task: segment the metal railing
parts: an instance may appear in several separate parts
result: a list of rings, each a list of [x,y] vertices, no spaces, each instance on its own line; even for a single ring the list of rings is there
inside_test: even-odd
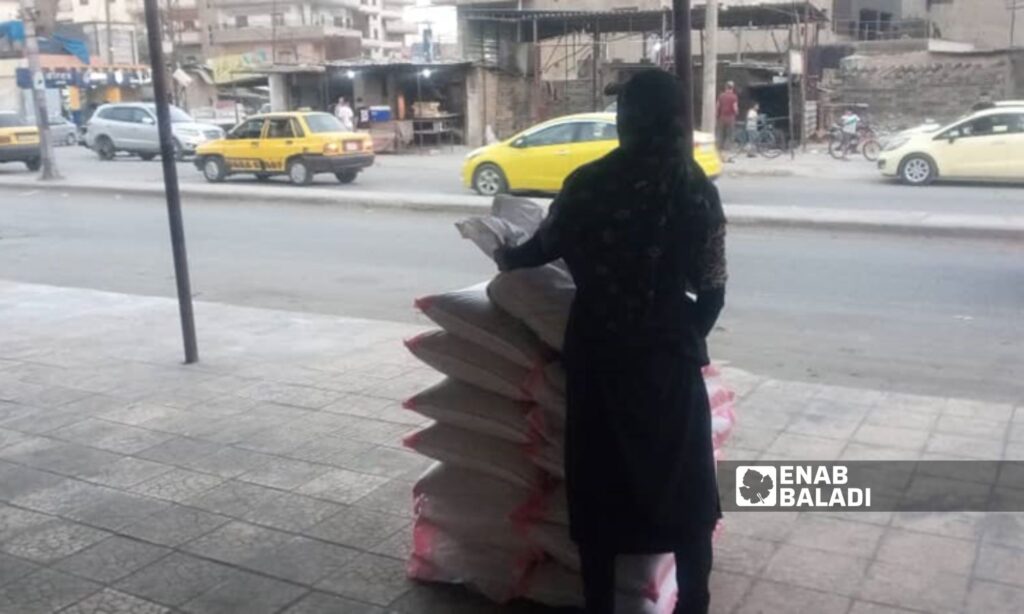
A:
[[[832,24],[836,34],[863,41],[880,40],[924,39],[940,35],[931,21],[924,19],[890,20],[883,19],[835,19]]]

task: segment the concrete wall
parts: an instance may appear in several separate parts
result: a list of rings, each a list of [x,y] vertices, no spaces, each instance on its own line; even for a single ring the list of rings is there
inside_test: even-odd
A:
[[[1010,47],[1010,13],[1006,6],[1006,0],[953,0],[947,4],[933,4],[930,17],[941,33],[941,38],[972,43],[978,47],[991,49],[1006,48]],[[1017,22],[1014,37],[1014,46],[1024,46],[1024,7],[1017,10]]]
[[[941,121],[954,119],[967,111],[969,107],[987,95],[996,100],[1024,97],[1024,84],[1014,72],[1024,61],[1024,51],[1014,59],[1005,53],[979,54],[937,54],[926,51],[892,56],[852,56],[844,60],[837,77],[838,98],[833,102],[870,104],[868,116],[877,125],[894,128],[913,125],[928,117]]]
[[[471,146],[481,146],[484,142],[484,137],[488,125],[500,139],[505,139],[533,124],[533,84],[529,79],[479,67],[473,67],[468,73],[466,83],[466,143]]]

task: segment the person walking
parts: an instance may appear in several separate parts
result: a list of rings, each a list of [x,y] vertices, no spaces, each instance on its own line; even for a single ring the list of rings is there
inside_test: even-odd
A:
[[[859,126],[861,119],[852,109],[847,108],[841,117],[840,121],[840,125],[842,137],[841,143],[842,149],[842,159],[847,161],[850,150],[856,146],[855,144],[857,139]]]
[[[335,108],[335,115],[341,123],[345,131],[354,131],[354,121],[353,123],[354,114],[353,110],[344,97],[339,97],[338,102]]]
[[[727,275],[724,243],[726,222],[718,192],[683,146],[682,84],[666,71],[649,70],[637,73],[618,93],[617,124],[621,145],[606,156],[573,171],[536,234],[520,247],[498,249],[494,257],[502,271],[539,266],[563,258],[577,286],[564,341],[563,358],[567,374],[567,411],[565,461],[571,535],[580,550],[587,613],[610,614],[614,611],[617,554],[675,553],[679,591],[677,614],[707,614],[710,598],[708,583],[712,562],[712,532],[721,515],[711,437],[709,401],[700,368],[709,362],[706,340],[723,308]]]
[[[725,90],[719,96],[717,101],[716,118],[718,147],[720,151],[727,151],[731,148],[735,132],[735,123],[739,113],[739,100],[735,90],[735,84],[730,80],[726,85]]]
[[[747,112],[745,124],[745,140],[744,138],[746,153],[747,157],[755,157],[755,152],[757,149],[759,135],[760,111],[759,103],[755,102]]]

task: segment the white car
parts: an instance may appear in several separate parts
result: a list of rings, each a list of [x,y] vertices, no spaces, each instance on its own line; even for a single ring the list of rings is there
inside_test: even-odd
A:
[[[997,103],[989,108],[974,112],[950,124],[940,127],[927,126],[902,133],[887,142],[878,161],[878,167],[884,176],[898,178],[908,185],[926,185],[940,179],[965,180],[1024,181],[1024,103]]]
[[[95,151],[103,161],[113,159],[119,151],[137,155],[146,160],[150,160],[160,153],[160,148],[155,105],[151,103],[115,103],[101,106],[87,123],[85,131],[86,145]],[[174,150],[177,159],[193,153],[198,146],[207,142],[224,138],[225,131],[216,125],[199,123],[178,107],[171,106],[170,111]]]

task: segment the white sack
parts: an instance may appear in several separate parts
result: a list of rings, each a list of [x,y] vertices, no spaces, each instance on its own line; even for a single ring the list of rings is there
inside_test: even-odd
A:
[[[524,367],[530,367],[549,361],[550,352],[533,332],[522,323],[495,306],[489,299],[487,293],[487,282],[461,290],[423,297],[415,301],[415,305],[429,318],[448,332],[464,340],[474,343]]]
[[[582,579],[579,573],[568,569],[554,562],[548,562],[535,567],[525,580],[524,597],[552,607],[583,607]],[[674,562],[669,555],[669,565],[661,567],[645,586],[624,590],[620,584],[616,593],[615,613],[620,614],[672,614],[675,605],[677,590],[675,579]],[[617,561],[616,570],[617,575],[625,572],[622,560],[628,557],[619,556]]]
[[[450,377],[509,398],[520,400],[530,400],[524,389],[529,370],[506,359],[476,344],[464,340],[444,331],[430,331],[406,341],[406,345],[412,354],[431,367]]]
[[[452,379],[448,378],[407,400],[403,406],[438,422],[519,444],[530,443],[535,437],[527,416],[534,406],[526,402],[513,400]]]
[[[522,321],[552,348],[561,351],[570,309],[575,293],[575,286],[570,275],[562,269],[551,265],[541,267],[517,270],[498,274],[488,285],[488,294],[493,302],[514,317]]]
[[[521,486],[528,489],[542,483],[544,477],[543,472],[529,461],[521,447],[514,444],[461,429],[438,423],[407,436],[404,441],[405,446],[423,455],[448,464],[483,473]]]
[[[462,237],[471,240],[487,257],[492,258],[494,253],[499,247],[520,245],[528,240],[536,231],[545,215],[544,209],[531,200],[507,195],[497,195],[493,201],[490,215],[469,218],[456,223],[456,227]]]

